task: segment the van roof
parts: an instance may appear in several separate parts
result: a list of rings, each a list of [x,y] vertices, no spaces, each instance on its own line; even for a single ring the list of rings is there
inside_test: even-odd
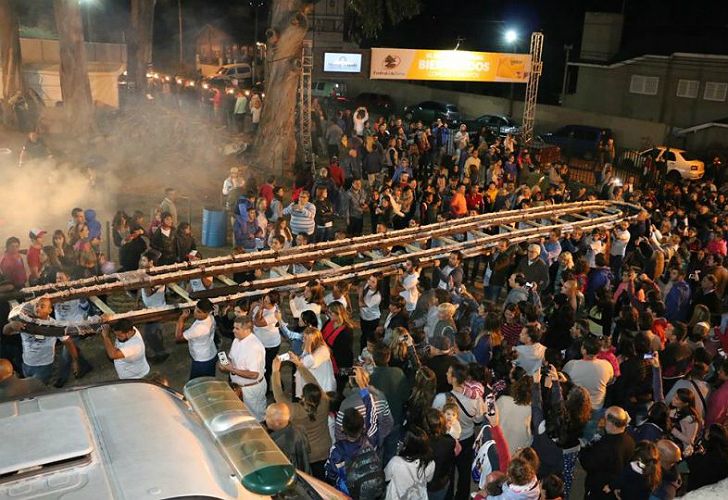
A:
[[[219,498],[260,498],[245,490],[200,420],[176,394],[148,382],[108,384],[45,394],[29,399],[0,404],[0,435],[4,436],[0,456],[0,499],[14,497],[19,487],[38,496],[52,496],[61,492],[81,499],[122,498],[133,499],[182,497],[190,495]]]

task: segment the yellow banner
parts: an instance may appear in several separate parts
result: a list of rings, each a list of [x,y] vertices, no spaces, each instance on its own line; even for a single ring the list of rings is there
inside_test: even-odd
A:
[[[528,54],[435,50],[383,48],[372,48],[371,53],[370,79],[412,80],[435,80],[527,83],[531,66],[531,58]]]

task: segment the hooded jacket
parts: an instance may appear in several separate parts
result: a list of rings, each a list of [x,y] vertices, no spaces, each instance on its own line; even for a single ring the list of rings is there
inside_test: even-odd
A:
[[[102,231],[101,223],[96,219],[97,215],[95,210],[91,209],[87,209],[84,213],[87,225],[89,229],[89,240],[92,240],[96,238],[101,239],[101,235]]]

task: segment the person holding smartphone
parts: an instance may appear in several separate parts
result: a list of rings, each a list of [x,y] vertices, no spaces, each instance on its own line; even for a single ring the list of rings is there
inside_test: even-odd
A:
[[[240,393],[245,404],[250,412],[259,422],[265,418],[267,384],[264,378],[266,358],[266,349],[258,338],[253,333],[253,321],[251,317],[245,316],[235,317],[233,328],[234,339],[226,359],[222,355],[217,367],[223,372],[229,374],[231,383]]]

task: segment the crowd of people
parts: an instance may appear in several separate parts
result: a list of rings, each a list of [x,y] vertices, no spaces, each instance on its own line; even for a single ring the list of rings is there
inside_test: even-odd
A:
[[[728,279],[723,165],[716,159],[699,182],[639,184],[634,176],[618,183],[607,168],[597,187],[575,185],[565,164],[543,164],[513,137],[493,137],[486,131],[451,130],[440,120],[433,124],[371,117],[365,108],[316,119],[320,150],[329,155],[329,165],[315,173],[299,172],[292,188],[270,176],[258,185],[254,176],[244,179],[240,168],[233,168],[221,187],[236,253],[286,249],[311,243],[413,227],[469,215],[592,199],[626,200],[644,208],[635,220],[585,233],[578,229],[525,244],[511,244],[505,232],[495,248],[468,260],[457,250],[428,270],[414,256],[393,276],[373,275],[360,282],[340,281],[329,287],[311,280],[300,293],[269,292],[255,300],[217,307],[204,298],[176,320],[174,338],[189,345],[190,377],[223,375],[293,464],[356,498],[433,499],[478,497],[504,499],[569,498],[578,464],[586,471],[585,494],[588,498],[668,499],[728,477]],[[117,213],[112,227],[120,261],[113,265],[99,250],[101,235],[93,211],[74,209],[67,231],[57,230],[47,246],[42,229],[31,229],[28,250],[21,253],[19,238],[9,238],[0,263],[0,292],[122,269],[132,270],[200,258],[189,224],[177,220],[174,190],[169,189],[150,227],[140,214]],[[119,322],[101,329],[104,349],[120,378],[144,378],[168,357],[162,325]],[[57,338],[27,334],[19,322],[4,326],[1,369],[6,387],[48,383],[52,377]],[[93,347],[78,337],[61,338],[58,385],[91,369],[81,351]],[[72,321],[101,313],[82,299],[60,303],[41,298],[29,314]],[[303,262],[233,276],[238,282],[310,271],[317,263]],[[165,285],[139,290],[140,305],[153,308],[172,300]],[[186,284],[192,292],[215,286],[205,277]],[[396,247],[376,250],[381,257],[404,250]],[[337,265],[351,264],[353,257],[332,258]]]

